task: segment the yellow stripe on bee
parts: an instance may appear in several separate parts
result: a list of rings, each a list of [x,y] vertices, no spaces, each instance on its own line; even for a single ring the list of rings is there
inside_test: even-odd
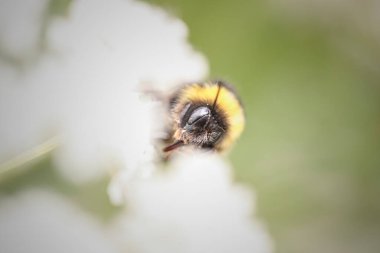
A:
[[[224,138],[217,146],[218,149],[223,150],[229,147],[240,135],[244,129],[245,121],[243,109],[240,103],[235,94],[223,86],[221,86],[220,92],[217,100],[216,105],[225,114],[228,127],[227,133]],[[184,104],[188,101],[195,102],[204,102],[211,106],[212,106],[214,102],[219,88],[218,84],[214,83],[201,85],[197,84],[189,85],[185,87],[182,94],[181,99]]]

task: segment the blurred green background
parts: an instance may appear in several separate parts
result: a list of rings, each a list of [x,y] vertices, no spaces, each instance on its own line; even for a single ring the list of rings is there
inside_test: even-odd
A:
[[[189,26],[191,44],[208,58],[211,71],[210,78],[224,78],[236,85],[245,104],[247,116],[247,124],[245,132],[231,154],[237,179],[250,185],[256,190],[257,196],[258,213],[267,226],[275,242],[276,253],[334,252],[379,252],[380,248],[380,140],[380,31],[374,18],[380,16],[380,6],[373,1],[359,1],[355,4],[349,1],[314,1],[310,0],[256,1],[189,1],[155,0],[149,1],[164,7],[183,20]]]
[[[237,180],[251,186],[256,192],[258,214],[267,227],[275,243],[275,253],[333,252],[379,252],[380,248],[380,170],[380,32],[376,19],[380,14],[380,6],[374,1],[323,1],[309,0],[235,1],[192,1],[154,0],[149,2],[164,8],[184,21],[188,25],[192,45],[207,57],[211,68],[210,78],[223,78],[237,86],[246,108],[247,124],[244,134],[230,155]],[[109,205],[105,190],[108,182],[103,181],[80,187],[63,182],[56,173],[48,156],[26,172],[8,177],[0,183],[0,194],[11,194],[31,185],[43,185],[71,196],[84,207],[105,220],[118,210]],[[63,14],[70,1],[62,0],[51,0],[51,15]]]

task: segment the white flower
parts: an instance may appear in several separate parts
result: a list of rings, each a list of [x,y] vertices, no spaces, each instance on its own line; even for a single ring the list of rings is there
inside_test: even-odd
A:
[[[242,253],[247,252],[264,253],[271,252],[271,241],[260,222],[253,218],[253,199],[250,191],[232,182],[231,169],[218,156],[196,153],[192,155],[180,156],[167,172],[158,172],[150,178],[129,183],[126,193],[127,212],[119,217],[115,222],[113,236],[118,239],[118,244],[125,245],[124,249],[131,248],[137,252],[152,253],[196,253],[211,252],[228,253],[237,252]]]
[[[0,243],[2,252],[22,253],[29,252],[49,253],[54,252],[93,253],[114,253],[118,252],[110,239],[108,239],[104,229],[97,221],[86,213],[82,211],[72,203],[60,195],[45,191],[36,189],[23,192],[16,195],[11,198],[2,196],[0,204]]]
[[[162,10],[140,2],[119,0],[104,1],[100,0],[73,1],[67,19],[55,20],[49,27],[47,35],[47,44],[50,49],[36,64],[24,73],[20,73],[4,65],[0,67],[0,120],[1,124],[0,135],[2,142],[0,149],[0,162],[5,161],[58,135],[61,144],[55,154],[55,161],[62,174],[74,182],[83,182],[102,176],[109,167],[124,167],[134,171],[147,164],[152,158],[152,135],[162,127],[162,122],[154,120],[153,114],[159,113],[151,108],[158,106],[153,102],[142,100],[139,91],[143,82],[149,82],[153,88],[164,89],[184,81],[202,79],[207,72],[207,64],[203,57],[192,49],[186,40],[187,32],[185,25],[181,21],[169,16]]]
[[[162,10],[143,3],[127,0],[83,0],[72,2],[67,19],[56,20],[50,24],[47,34],[48,51],[33,66],[21,73],[10,67],[0,63],[0,162],[6,161],[45,142],[51,143],[51,138],[58,136],[59,147],[54,151],[54,162],[65,177],[78,183],[97,178],[105,174],[107,168],[118,167],[108,191],[112,201],[119,204],[126,203],[128,210],[109,226],[109,235],[119,250],[146,253],[160,253],[245,252],[268,253],[271,248],[270,240],[259,222],[252,218],[253,200],[248,190],[234,184],[230,175],[231,169],[219,157],[196,153],[178,157],[171,166],[171,170],[166,173],[154,170],[154,159],[153,136],[162,130],[162,120],[157,102],[146,100],[139,93],[142,83],[148,83],[155,89],[164,90],[185,81],[203,79],[207,73],[206,60],[192,49],[186,40],[187,32],[186,27],[181,21],[169,16]],[[54,244],[62,245],[57,248],[67,252],[114,252],[98,225],[88,220],[68,204],[48,194],[28,194],[24,197],[17,197],[0,205],[0,232],[8,239],[0,243],[2,248],[16,249],[15,252],[55,252]],[[39,145],[45,148],[50,151],[52,145]],[[17,248],[25,245],[32,245],[27,248]],[[143,178],[148,173],[150,177]]]
[[[2,54],[14,59],[15,58],[19,59],[33,56],[38,49],[41,36],[42,23],[47,4],[47,0],[0,0],[0,50]]]

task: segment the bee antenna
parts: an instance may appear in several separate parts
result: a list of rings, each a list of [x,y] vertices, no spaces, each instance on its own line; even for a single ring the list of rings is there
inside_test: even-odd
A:
[[[214,111],[216,103],[218,99],[220,92],[221,88],[221,84],[219,82],[218,84],[218,88],[216,96],[212,106],[212,110]]]

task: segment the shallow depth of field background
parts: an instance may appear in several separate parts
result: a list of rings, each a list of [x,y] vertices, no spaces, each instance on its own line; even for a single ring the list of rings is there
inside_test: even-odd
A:
[[[147,2],[163,7],[183,20],[188,25],[191,44],[208,58],[211,71],[210,78],[222,78],[234,84],[239,91],[246,108],[247,122],[246,130],[230,155],[237,180],[253,187],[257,194],[258,214],[268,228],[278,253],[333,252],[377,252],[380,248],[380,183],[380,17],[380,4],[375,1],[327,1],[308,0],[232,1],[187,1],[156,0]],[[9,194],[32,185],[45,185],[72,197],[104,221],[118,210],[111,206],[106,195],[106,181],[78,187],[63,181],[52,168],[48,157],[21,172],[0,181],[0,193]],[[64,10],[65,1],[56,1],[58,5],[52,7],[52,12]]]
[[[236,84],[245,103],[247,114],[247,129],[231,156],[238,179],[251,185],[257,190],[259,215],[263,217],[276,244],[277,252],[299,253],[312,252],[377,252],[380,248],[380,186],[379,182],[380,155],[380,4],[375,1],[327,1],[305,0],[237,1],[180,1],[160,0],[154,2],[171,10],[189,25],[191,43],[209,58],[212,77],[222,77]]]

